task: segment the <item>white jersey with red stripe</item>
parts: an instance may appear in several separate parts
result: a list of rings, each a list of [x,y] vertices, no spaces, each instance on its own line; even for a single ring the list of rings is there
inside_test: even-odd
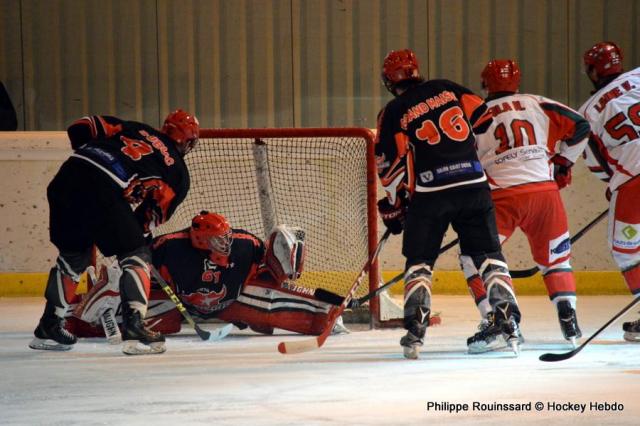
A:
[[[586,146],[589,129],[588,123],[577,112],[562,104],[542,96],[527,94],[510,94],[506,93],[502,96],[487,98],[486,103],[494,119],[490,127],[484,134],[477,136],[477,147],[478,155],[489,181],[492,191],[509,188],[513,190],[531,191],[557,188],[553,178],[553,167],[549,160],[556,153],[574,163]],[[536,187],[527,184],[538,183]]]
[[[609,182],[609,189],[613,191],[634,177],[640,174],[640,67],[619,76],[600,89],[581,106],[580,111],[591,124],[592,134],[585,155],[586,164],[589,168],[598,178]]]

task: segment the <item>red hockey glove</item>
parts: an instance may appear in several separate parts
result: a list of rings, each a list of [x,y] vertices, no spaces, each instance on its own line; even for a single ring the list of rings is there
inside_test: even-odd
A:
[[[562,189],[569,185],[570,185],[572,179],[571,168],[573,165],[573,163],[564,157],[560,155],[554,155],[550,160],[554,165],[554,179],[557,184],[559,189]]]
[[[377,204],[382,219],[386,227],[395,235],[402,233],[404,224],[405,206],[401,201],[398,207],[391,205],[386,197],[379,200]]]

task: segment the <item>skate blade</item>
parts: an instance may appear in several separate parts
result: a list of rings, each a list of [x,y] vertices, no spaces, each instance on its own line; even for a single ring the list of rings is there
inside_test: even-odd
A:
[[[413,360],[417,360],[419,357],[419,348],[416,346],[411,347],[403,346],[403,352],[404,358]]]
[[[507,348],[506,342],[500,337],[495,339],[495,340],[488,344],[478,343],[473,343],[468,346],[468,354],[477,354],[501,350]]]
[[[122,352],[127,355],[138,355],[159,354],[164,353],[166,350],[165,342],[154,342],[147,345],[139,341],[135,340],[128,340],[123,342]]]
[[[624,340],[635,343],[640,342],[640,333],[629,332],[625,332],[623,336]]]
[[[577,343],[576,338],[575,336],[567,339],[571,345],[573,349],[576,349],[577,347]]]
[[[61,344],[55,341],[50,339],[46,339],[34,338],[29,344],[29,348],[36,350],[42,350],[63,351],[67,351],[73,348],[73,345],[67,345]]]
[[[509,341],[509,344],[516,357],[518,357],[520,353],[520,344],[519,339],[515,338]]]

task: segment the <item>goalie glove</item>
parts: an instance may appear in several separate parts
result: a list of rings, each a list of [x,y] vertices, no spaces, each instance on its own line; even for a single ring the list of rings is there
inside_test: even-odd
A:
[[[265,263],[271,275],[280,283],[289,280],[296,280],[302,273],[304,261],[306,253],[305,241],[305,232],[300,228],[283,225],[278,225],[271,233],[267,246],[265,256]]]
[[[550,160],[554,165],[553,169],[554,177],[559,189],[562,189],[571,184],[572,177],[571,168],[574,165],[571,161],[560,155],[554,155]]]
[[[397,206],[391,205],[387,197],[379,200],[377,204],[380,215],[386,227],[395,235],[402,233],[404,224],[404,219],[406,208],[401,198],[398,199]]]

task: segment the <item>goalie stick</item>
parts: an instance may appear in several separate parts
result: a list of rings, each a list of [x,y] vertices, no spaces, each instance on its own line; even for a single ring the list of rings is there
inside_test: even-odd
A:
[[[227,336],[231,331],[233,327],[233,324],[228,324],[222,327],[216,329],[211,332],[205,330],[198,326],[181,301],[169,285],[164,279],[153,265],[150,265],[150,269],[153,276],[160,285],[163,290],[169,297],[183,317],[194,329],[200,338],[205,341],[215,341],[220,340]]]
[[[404,272],[402,272],[375,290],[366,295],[352,301],[352,305],[348,307],[356,307],[366,302],[402,279],[404,275]],[[570,239],[571,245],[577,241],[592,228],[600,222],[603,218],[607,216],[609,209],[606,209],[573,236]],[[526,278],[535,275],[540,269],[536,266],[525,270],[511,270],[510,274],[512,278]],[[439,253],[442,254],[457,244],[459,240],[456,238],[441,248]]]
[[[568,352],[560,354],[552,353],[547,353],[543,354],[538,358],[542,361],[547,362],[551,362],[562,361],[570,358],[574,356],[578,353],[590,342],[605,329],[611,324],[631,309],[635,305],[640,301],[640,296],[634,298],[634,300],[630,303],[594,333],[585,341],[581,345],[574,349]]]
[[[282,342],[278,344],[278,351],[283,354],[290,354],[306,352],[316,349],[322,346],[332,331],[336,322],[338,317],[342,314],[353,297],[357,289],[361,283],[380,253],[382,248],[391,234],[388,228],[378,243],[374,252],[364,265],[360,273],[353,283],[349,291],[340,305],[332,308],[328,315],[327,322],[321,334],[313,338],[288,342]]]

